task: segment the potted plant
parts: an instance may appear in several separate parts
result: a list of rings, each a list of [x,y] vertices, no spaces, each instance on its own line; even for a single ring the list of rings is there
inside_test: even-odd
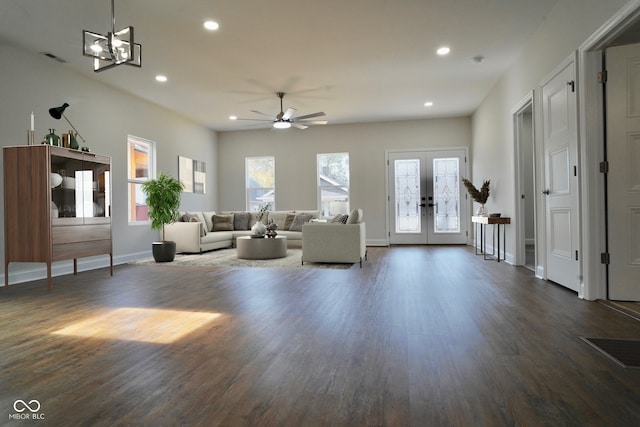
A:
[[[173,241],[165,241],[164,226],[177,220],[179,212],[181,193],[183,189],[183,185],[176,179],[162,172],[157,179],[149,180],[142,185],[142,190],[147,196],[148,215],[151,220],[151,225],[152,229],[161,230],[161,241],[153,242],[152,247],[153,255],[156,262],[169,262],[173,261],[176,251],[176,243]]]
[[[476,212],[476,216],[488,216],[487,209],[486,211],[485,205],[488,199],[490,192],[490,180],[484,181],[482,186],[479,191],[470,181],[463,177],[462,180],[469,194],[471,195],[472,199],[481,205]]]

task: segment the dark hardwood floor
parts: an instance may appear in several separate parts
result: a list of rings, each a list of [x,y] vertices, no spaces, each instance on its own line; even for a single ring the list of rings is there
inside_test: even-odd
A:
[[[369,261],[348,270],[221,268],[126,265],[116,267],[112,278],[107,269],[54,278],[54,290],[47,293],[45,281],[11,286],[0,293],[0,425],[109,426],[503,426],[636,426],[640,424],[640,370],[623,369],[581,341],[579,336],[640,339],[640,322],[601,304],[578,299],[575,293],[535,278],[530,270],[482,259],[469,247],[417,247],[369,248]],[[15,420],[14,403],[38,400],[43,420]]]

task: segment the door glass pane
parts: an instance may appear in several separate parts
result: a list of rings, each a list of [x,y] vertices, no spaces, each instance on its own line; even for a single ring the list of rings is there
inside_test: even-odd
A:
[[[420,193],[421,195],[420,180],[420,159],[404,159],[402,160],[395,160],[394,164],[395,170],[395,202],[396,212],[395,217],[396,233],[421,233]]]
[[[459,158],[435,158],[433,161],[433,173],[434,215],[435,219],[434,224],[434,233],[456,233],[460,232],[460,207]]]

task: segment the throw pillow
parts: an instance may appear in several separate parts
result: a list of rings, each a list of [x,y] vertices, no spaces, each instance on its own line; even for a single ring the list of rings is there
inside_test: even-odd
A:
[[[313,218],[313,214],[296,214],[289,228],[289,231],[302,231],[302,225],[307,222],[308,222]]]
[[[180,218],[180,222],[192,222],[192,219],[195,219],[197,222],[197,217],[194,215],[188,213],[184,213]]]
[[[292,223],[295,217],[295,214],[291,213],[288,213],[286,216],[284,224],[282,230],[289,230]]]
[[[363,221],[363,214],[362,209],[353,209],[349,215],[348,219],[346,223],[349,224],[357,224]]]
[[[250,212],[238,212],[233,214],[233,230],[250,230]]]
[[[213,231],[233,231],[233,224],[234,214],[229,214],[227,215],[213,215],[212,217],[213,227]]]
[[[202,212],[205,222],[207,231],[212,231],[213,229],[212,216],[216,214],[216,212],[214,211],[206,211]]]
[[[333,223],[339,223],[346,224],[348,219],[349,215],[345,214],[338,214],[333,218],[332,218],[330,222]]]
[[[208,230],[209,230],[207,227],[207,223],[203,213],[199,211],[197,212],[191,213],[196,216],[198,220],[201,224],[201,236],[205,236],[206,235]]]

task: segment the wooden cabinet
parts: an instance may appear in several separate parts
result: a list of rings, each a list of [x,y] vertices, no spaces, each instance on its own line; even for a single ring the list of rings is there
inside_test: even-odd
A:
[[[111,233],[111,157],[46,145],[7,147],[3,148],[4,166],[4,214],[5,236],[5,287],[8,286],[9,262],[45,262],[47,266],[47,286],[51,290],[51,265],[52,261],[74,260],[74,274],[77,274],[77,258],[106,254],[110,257],[110,273],[113,274],[112,240]]]

